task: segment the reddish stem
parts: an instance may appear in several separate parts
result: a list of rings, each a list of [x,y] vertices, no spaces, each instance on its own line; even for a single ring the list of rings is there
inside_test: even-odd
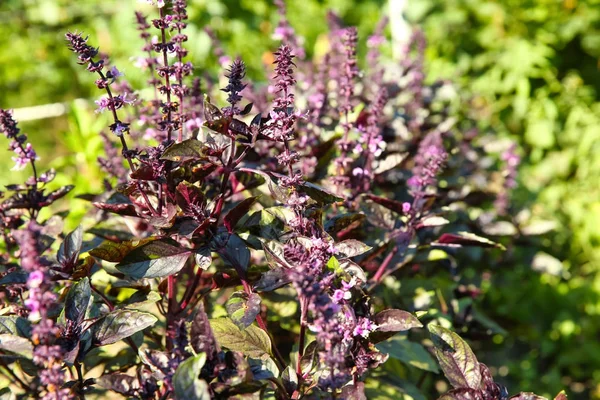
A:
[[[372,279],[375,283],[379,283],[379,282],[387,267],[396,253],[398,252],[398,246],[395,246],[392,250],[386,257],[375,274]]]

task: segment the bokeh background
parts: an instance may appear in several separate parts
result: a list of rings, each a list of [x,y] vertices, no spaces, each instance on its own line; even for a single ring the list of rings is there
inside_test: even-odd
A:
[[[383,14],[392,12],[396,30],[401,21],[423,30],[427,38],[426,65],[428,80],[447,79],[456,82],[463,96],[469,99],[466,112],[480,122],[479,128],[516,141],[523,159],[519,172],[519,186],[512,198],[518,208],[538,219],[539,238],[514,252],[514,264],[495,272],[479,306],[506,331],[481,341],[476,349],[479,359],[490,366],[500,382],[516,390],[532,391],[549,396],[565,388],[572,399],[600,399],[600,161],[600,0],[305,0],[288,2],[288,17],[298,33],[304,37],[308,56],[319,56],[325,38],[327,9],[335,11],[348,25],[356,25],[364,42]],[[68,30],[83,30],[122,69],[134,87],[140,87],[145,79],[133,64],[141,52],[133,15],[134,9],[151,10],[133,0],[1,0],[0,5],[0,108],[16,108],[16,116],[41,157],[40,166],[57,168],[59,174],[55,186],[71,183],[77,185],[68,203],[71,225],[76,225],[85,209],[85,202],[74,199],[77,194],[102,191],[101,174],[94,161],[103,149],[98,133],[108,122],[94,113],[94,101],[98,96],[92,81],[65,46],[64,33]],[[228,55],[240,55],[249,67],[249,77],[264,81],[264,70],[277,43],[270,37],[279,17],[269,0],[189,0],[189,57],[196,67],[196,75],[214,75],[222,71],[204,27],[211,27]],[[10,152],[0,158],[0,186],[26,178],[26,173],[11,171]]]

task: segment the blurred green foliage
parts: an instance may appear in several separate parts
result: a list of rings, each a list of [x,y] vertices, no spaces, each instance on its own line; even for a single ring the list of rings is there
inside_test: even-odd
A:
[[[471,106],[465,113],[480,122],[480,130],[490,130],[519,141],[524,159],[520,172],[520,187],[514,199],[539,219],[558,221],[555,230],[511,253],[503,269],[494,271],[490,280],[482,283],[486,295],[480,307],[509,333],[496,335],[477,349],[479,359],[493,367],[500,383],[549,395],[567,387],[571,398],[600,398],[600,343],[600,169],[600,1],[596,0],[488,0],[408,0],[407,19],[423,28],[429,43],[427,54],[428,79],[444,78],[459,82]],[[103,146],[97,133],[107,122],[94,116],[91,101],[99,96],[89,75],[75,64],[62,39],[66,30],[83,29],[126,75],[135,88],[140,86],[145,78],[134,66],[131,57],[142,55],[133,16],[134,9],[151,10],[133,1],[5,0],[0,3],[0,107],[20,107],[69,101],[69,113],[60,118],[27,122],[21,124],[40,154],[42,167],[55,167],[59,172],[55,185],[71,182],[78,186],[71,196],[102,190],[100,175],[94,161]],[[262,78],[275,43],[270,36],[278,18],[271,3],[265,0],[190,0],[189,50],[198,75],[218,73],[219,65],[211,50],[211,41],[201,27],[208,25],[216,32],[227,55],[240,55],[248,65],[251,78]],[[357,25],[363,39],[371,30],[387,7],[387,1],[306,0],[288,2],[289,19],[299,34],[305,38],[309,57],[317,51],[326,27],[326,11],[333,8],[349,25]],[[563,269],[558,276],[533,270],[532,263],[541,251],[557,259]],[[0,185],[22,180],[25,175],[8,172],[12,165],[9,157],[1,157]],[[84,211],[83,201],[72,201],[69,207],[75,224]],[[394,360],[388,368],[402,377],[402,365]],[[430,288],[420,288],[422,296],[436,296]],[[36,133],[45,132],[54,131],[50,137]],[[80,97],[89,101],[71,103]]]

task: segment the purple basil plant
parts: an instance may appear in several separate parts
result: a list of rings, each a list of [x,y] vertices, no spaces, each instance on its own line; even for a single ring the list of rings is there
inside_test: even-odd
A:
[[[32,398],[55,399],[111,398],[168,399],[248,398],[255,399],[367,399],[390,354],[389,339],[407,338],[430,358],[434,354],[453,389],[441,399],[505,399],[509,395],[459,336],[441,325],[453,322],[451,312],[442,308],[444,319],[426,313],[417,305],[391,300],[387,287],[407,270],[417,271],[433,250],[452,256],[476,246],[498,253],[505,247],[480,235],[481,227],[463,211],[471,206],[497,211],[494,219],[510,214],[510,189],[515,187],[519,158],[514,147],[503,154],[504,181],[496,186],[486,184],[493,173],[472,122],[455,110],[446,96],[453,86],[448,82],[426,83],[424,69],[425,38],[418,31],[409,39],[400,62],[390,63],[381,53],[387,20],[383,19],[368,40],[368,69],[360,71],[358,31],[330,13],[329,52],[320,60],[311,58],[285,16],[285,2],[275,1],[281,18],[272,38],[280,41],[267,84],[247,81],[244,60],[227,56],[211,31],[217,57],[230,65],[223,71],[228,83],[221,89],[194,69],[185,50],[187,17],[185,0],[155,1],[155,16],[134,15],[142,48],[135,64],[147,72],[150,98],[142,98],[84,33],[67,32],[66,43],[102,94],[96,102],[98,113],[109,113],[113,122],[102,135],[106,153],[97,159],[106,174],[104,193],[81,196],[91,202],[90,222],[63,237],[54,219],[41,220],[38,212],[70,192],[71,185],[48,193],[45,187],[56,175],[52,170],[41,174],[36,167],[37,155],[8,110],[0,110],[0,130],[8,138],[17,170],[30,167],[34,175],[23,184],[9,185],[0,206],[2,313],[0,317],[0,369],[14,390]],[[520,393],[512,399],[536,399],[534,394]],[[425,323],[432,341],[422,343]],[[411,312],[393,307],[403,303]]]

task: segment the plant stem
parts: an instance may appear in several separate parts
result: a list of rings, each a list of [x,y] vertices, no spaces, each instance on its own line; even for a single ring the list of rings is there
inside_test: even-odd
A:
[[[384,272],[387,267],[396,253],[398,252],[398,246],[394,246],[392,250],[386,257],[375,274],[372,279],[375,283],[375,284],[379,283]]]
[[[304,351],[306,336],[307,321],[306,320],[308,304],[306,297],[302,297],[300,301],[301,314],[300,319],[300,327],[299,346],[299,350],[298,357],[296,365],[296,371],[299,378],[300,379],[302,375],[301,360],[304,354]]]

